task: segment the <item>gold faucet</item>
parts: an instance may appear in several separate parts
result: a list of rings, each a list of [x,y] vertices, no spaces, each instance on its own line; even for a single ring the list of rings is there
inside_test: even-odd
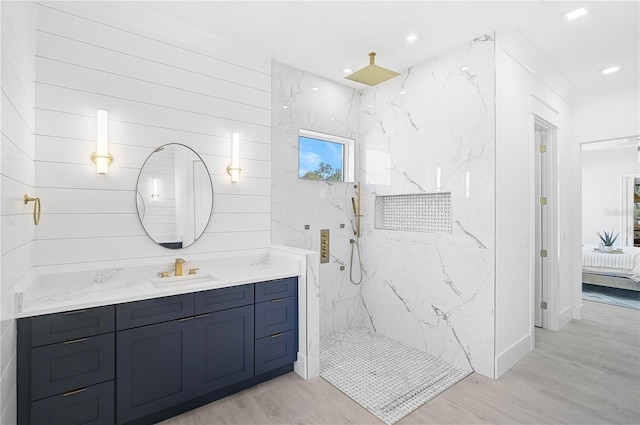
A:
[[[175,276],[182,276],[183,274],[182,270],[182,266],[185,262],[185,260],[181,258],[176,258],[175,263]]]

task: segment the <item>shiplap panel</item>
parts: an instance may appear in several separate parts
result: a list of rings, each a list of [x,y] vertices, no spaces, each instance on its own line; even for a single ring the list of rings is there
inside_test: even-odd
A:
[[[1,215],[8,215],[23,214],[28,211],[34,206],[31,203],[27,205],[24,204],[24,195],[26,194],[32,197],[34,196],[35,191],[33,187],[12,179],[9,177],[2,175],[0,179],[2,197],[1,210]]]
[[[178,65],[182,68],[204,73],[213,77],[264,90],[270,92],[270,75],[200,54],[195,54],[190,51],[110,26],[105,25],[75,16],[40,4],[38,10],[38,29],[43,32],[47,32],[63,36],[120,52],[146,58],[164,64]]]
[[[33,97],[33,93],[30,93],[32,84],[30,81],[21,81],[16,72],[8,56],[4,52],[0,55],[1,59],[2,73],[1,80],[2,90],[28,127],[33,133],[34,125]]]
[[[32,267],[32,263],[31,250],[34,243],[32,240],[31,242],[22,245],[8,252],[1,257],[2,265],[0,276],[2,296],[4,296],[6,292],[17,280],[28,272]]]
[[[270,213],[262,213],[260,214],[214,214],[211,219],[208,226],[205,230],[205,233],[221,233],[233,231],[241,232],[269,230],[271,225],[271,217]]]
[[[270,244],[271,147],[270,80],[268,74],[254,71],[120,29],[77,17],[39,5],[38,39],[36,85],[36,162],[35,179],[48,223],[35,237],[36,256],[38,265],[68,264],[166,256],[167,250],[152,243],[140,225],[136,207],[136,184],[140,167],[156,147],[173,142],[185,144],[201,155],[210,173],[214,189],[214,214],[205,234],[192,246],[180,251],[180,255],[259,248]],[[109,151],[115,157],[107,175],[97,175],[89,156],[95,151],[96,108],[109,110]],[[226,170],[230,160],[231,134],[234,130],[241,133],[241,183],[232,184]],[[164,216],[154,215],[153,200],[144,198],[148,219],[168,230]],[[159,188],[162,202],[170,197],[163,188]],[[75,223],[77,227],[67,232],[60,230]]]
[[[133,101],[200,113],[230,120],[239,120],[267,126],[271,123],[270,109],[262,108],[247,104],[228,101],[194,92],[155,84],[140,80],[136,80],[87,68],[74,67],[64,63],[36,57],[36,81],[42,84],[48,84],[93,93],[112,96]]]
[[[15,145],[19,147],[32,158],[34,156],[33,137],[33,133],[32,131],[12,105],[9,99],[5,95],[3,91],[0,95],[0,100],[1,104],[0,108],[2,115],[2,125],[1,132],[12,141]]]
[[[36,239],[62,239],[96,237],[119,236],[139,236],[145,234],[144,230],[141,225],[137,214],[79,214],[51,214],[43,215],[41,222],[36,231]]]
[[[33,205],[31,202],[29,211],[21,215],[6,215],[0,217],[0,224],[2,229],[1,238],[1,254],[3,255],[15,249],[32,241],[35,233],[35,226],[33,218]]]
[[[46,188],[38,187],[38,195],[41,199],[43,211],[43,221],[47,214],[97,214],[101,213],[110,214],[136,214],[136,192],[133,190],[126,191],[114,190],[107,190],[97,191],[89,189],[59,188]]]
[[[158,257],[170,254],[167,249],[157,245],[146,236],[140,236],[47,240],[34,240],[36,256],[41,265],[74,264],[89,262],[111,261]],[[215,233],[206,233],[194,244],[181,250],[172,252],[181,256],[192,254],[253,249],[262,248],[270,244],[270,231],[264,231]]]
[[[38,54],[41,58],[65,62],[72,66],[91,68],[113,74],[129,77],[133,79],[147,81],[160,85],[175,87],[187,91],[196,92],[242,104],[250,104],[260,108],[270,109],[271,97],[268,90],[254,88],[205,75],[207,70],[195,71],[187,70],[173,64],[162,64],[139,57],[92,45],[83,40],[75,40],[48,33],[37,31]]]
[[[125,190],[134,191],[138,175],[138,169],[110,167],[108,174],[97,174],[95,165],[89,159],[86,164],[55,163],[49,162],[36,162],[35,176],[38,187],[57,188],[69,188],[107,190]],[[94,195],[99,197],[99,191]]]
[[[3,135],[2,134],[0,150],[2,149],[1,163],[2,169],[2,174],[9,176],[18,181],[30,186],[34,186],[34,167],[33,158],[29,156]]]
[[[120,149],[120,146],[127,146],[132,148],[143,149],[147,156],[157,147],[169,143],[180,143],[188,146],[199,154],[217,155],[229,158],[231,150],[231,134],[223,137],[211,134],[200,134],[187,131],[156,127],[140,124],[115,121],[111,119],[109,123],[110,149]],[[66,140],[79,143],[62,151],[43,153],[42,149],[48,149],[46,144],[37,150],[37,159],[45,159],[50,155],[64,155],[67,150],[71,151],[82,142],[87,143],[86,150],[95,150],[96,126],[95,112],[92,117],[47,110],[36,109],[36,132],[40,134],[36,137],[36,141],[42,143],[39,139],[47,138],[46,143],[63,144]],[[269,141],[263,142],[247,140],[241,132],[240,137],[241,144],[240,155],[241,159],[247,159],[270,160],[272,156]],[[49,134],[41,134],[45,130]],[[56,149],[57,145],[50,148]]]
[[[183,110],[171,107],[169,102],[164,106],[137,102],[131,100],[47,85],[36,82],[36,88],[38,95],[36,99],[36,108],[82,115],[93,118],[92,128],[86,134],[95,134],[95,117],[97,109],[106,109],[109,113],[109,120],[129,122],[159,127],[165,127],[206,134],[231,135],[233,131],[238,131],[250,140],[270,140],[270,125],[254,123],[241,119],[233,120],[222,118],[191,110]],[[111,135],[109,139],[119,143],[134,143],[136,141]],[[56,135],[46,130],[37,123],[35,133],[42,134]]]
[[[213,206],[214,216],[219,213],[271,213],[271,197],[264,195],[247,195],[225,194],[216,193],[214,188],[214,204]]]
[[[4,373],[10,362],[12,357],[16,351],[17,345],[17,334],[15,325],[15,321],[10,321],[6,330],[2,334],[0,341],[0,370]]]

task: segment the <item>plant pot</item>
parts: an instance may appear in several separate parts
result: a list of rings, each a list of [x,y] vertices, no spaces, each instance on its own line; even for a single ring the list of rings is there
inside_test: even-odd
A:
[[[613,246],[605,246],[607,245],[603,246],[603,251],[608,252],[612,252],[613,250]]]

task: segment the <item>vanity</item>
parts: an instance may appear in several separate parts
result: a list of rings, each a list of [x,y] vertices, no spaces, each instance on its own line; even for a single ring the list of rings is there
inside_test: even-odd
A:
[[[293,371],[298,349],[298,276],[283,278],[120,303],[19,318],[17,322],[18,332],[18,424],[146,424],[160,421],[278,376]]]

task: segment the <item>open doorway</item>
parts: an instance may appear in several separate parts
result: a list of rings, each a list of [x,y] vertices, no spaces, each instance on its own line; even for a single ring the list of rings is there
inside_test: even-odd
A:
[[[640,309],[640,247],[635,246],[636,236],[640,236],[640,169],[639,152],[640,144],[638,136],[586,143],[581,144],[582,202],[582,295],[583,300],[600,302],[624,307]]]

